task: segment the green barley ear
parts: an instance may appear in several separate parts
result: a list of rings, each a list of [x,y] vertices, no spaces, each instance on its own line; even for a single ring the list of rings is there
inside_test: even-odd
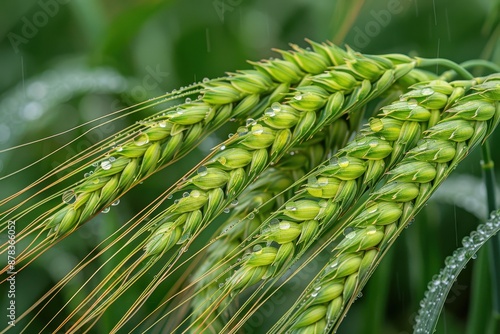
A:
[[[50,231],[49,238],[57,238],[88,220],[113,202],[129,189],[146,177],[167,165],[174,163],[196,146],[201,140],[225,122],[235,117],[243,119],[262,115],[273,103],[281,101],[294,85],[301,81],[307,75],[323,72],[327,67],[335,65],[344,52],[337,47],[322,45],[319,52],[301,49],[294,45],[294,51],[289,52],[281,51],[285,59],[277,59],[253,63],[255,69],[238,71],[230,74],[226,77],[197,84],[167,96],[164,101],[175,100],[177,96],[188,96],[185,103],[168,108],[146,118],[133,128],[133,133],[124,131],[117,136],[122,138],[108,154],[106,158],[102,156],[94,173],[74,186],[72,190],[75,194],[80,208],[73,217],[67,216],[63,226],[57,226],[63,223],[61,215],[57,214],[57,210],[67,210],[64,203],[54,206],[54,214],[48,217],[40,217],[37,221],[45,229]],[[298,119],[298,114],[294,117],[292,111],[290,115],[282,113],[267,122],[278,127],[290,128]],[[190,98],[201,93],[197,99]],[[14,218],[18,219],[22,218],[22,214]],[[88,202],[89,198],[95,201]]]
[[[309,286],[307,291],[320,291],[330,285],[329,280],[332,275],[344,285],[343,297],[340,301],[333,293],[329,300],[323,299],[323,307],[334,310],[322,318],[314,318],[315,322],[303,323],[295,319],[301,319],[317,309],[318,305],[313,302],[313,294],[304,294],[296,309],[290,311],[275,328],[280,331],[298,330],[297,321],[301,325],[300,330],[305,330],[311,326],[321,326],[325,332],[336,331],[354,296],[359,292],[387,249],[423,206],[430,196],[474,146],[482,142],[496,125],[495,115],[489,113],[491,119],[484,119],[469,113],[463,113],[461,117],[447,117],[448,113],[442,113],[442,117],[437,123],[423,132],[423,137],[392,170],[381,188],[372,192],[365,204],[344,220],[341,229],[350,230],[344,235],[336,231],[329,241],[337,239],[339,243],[335,246],[330,261],[321,271],[317,278]],[[476,85],[485,89],[495,85],[484,85],[480,83],[493,81],[500,83],[495,77],[477,78],[471,81],[473,89],[468,89],[469,94],[457,99],[450,108],[461,109],[472,101],[480,101],[482,105],[490,105],[486,109],[494,108],[496,113],[500,113],[499,101],[488,97],[497,95],[474,93],[474,90],[481,91]],[[354,262],[350,270],[340,270],[340,263],[345,263],[346,259],[360,259],[368,256],[367,261]],[[416,103],[427,104],[432,100],[426,98]],[[405,95],[414,97],[419,95],[418,91]],[[442,107],[449,104],[445,101],[438,104]],[[376,131],[380,128],[380,123],[375,122]],[[464,82],[457,82],[457,86],[463,86]],[[396,111],[390,114],[401,116]],[[448,90],[451,98],[453,93]],[[463,125],[460,129],[456,125]]]

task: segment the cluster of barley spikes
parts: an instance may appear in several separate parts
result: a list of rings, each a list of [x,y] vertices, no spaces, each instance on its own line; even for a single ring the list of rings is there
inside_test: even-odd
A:
[[[3,207],[1,228],[4,233],[9,220],[23,227],[16,238],[25,245],[16,258],[19,272],[63,238],[114,203],[130,189],[154,173],[175,163],[223,124],[232,120],[242,125],[185,176],[173,185],[166,185],[164,194],[101,244],[21,316],[17,320],[30,319],[24,327],[29,332],[32,319],[49,309],[52,301],[68,283],[99,258],[105,264],[113,260],[113,269],[96,280],[104,265],[82,283],[82,291],[77,291],[65,310],[56,311],[43,329],[73,333],[89,331],[112,309],[116,320],[111,332],[127,329],[141,332],[162,325],[171,333],[231,333],[243,331],[245,323],[285,283],[310,261],[320,261],[316,256],[324,249],[333,249],[327,262],[290,310],[268,331],[272,333],[327,333],[335,331],[352,303],[391,244],[449,174],[476,145],[485,141],[500,121],[500,73],[474,78],[465,68],[447,60],[414,58],[399,54],[365,55],[327,43],[311,43],[307,50],[294,45],[292,51],[278,51],[283,58],[252,62],[254,68],[192,85],[125,110],[117,118],[133,112],[149,113],[148,117],[88,149],[31,185],[1,201]],[[162,295],[156,313],[135,316],[147,301]],[[440,77],[421,68],[438,64],[451,68]],[[122,297],[138,284],[146,287],[125,304]],[[24,196],[30,188],[49,183],[34,195]],[[82,179],[76,179],[90,163],[95,168]],[[219,224],[213,237],[206,236],[210,225]],[[176,286],[161,284],[173,277],[178,277]],[[66,176],[52,182],[53,176],[70,169]],[[479,62],[494,72],[500,72],[494,64]],[[4,243],[0,252],[7,253],[8,243]],[[362,125],[366,113],[370,120]]]

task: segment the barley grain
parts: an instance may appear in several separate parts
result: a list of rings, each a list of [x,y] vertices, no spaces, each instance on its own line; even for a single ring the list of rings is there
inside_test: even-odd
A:
[[[295,310],[290,318],[284,319],[278,332],[289,330],[300,332],[308,332],[315,326],[321,328],[320,332],[329,332],[336,329],[348,305],[353,302],[356,292],[360,290],[383,254],[394,241],[401,231],[423,206],[429,197],[454,169],[459,162],[467,155],[472,148],[481,143],[497,124],[495,119],[500,112],[499,100],[497,94],[500,90],[500,81],[494,77],[479,78],[464,87],[468,94],[459,98],[443,113],[438,123],[425,131],[417,146],[410,150],[392,171],[384,187],[372,193],[366,204],[346,221],[344,228],[355,228],[348,235],[344,236],[334,250],[330,261],[322,270],[317,279],[308,287],[309,291],[316,291],[317,287],[328,288],[330,279],[335,279],[335,285],[344,284],[341,300],[338,293],[332,293],[329,298],[321,298],[322,306],[332,310],[322,318],[309,318],[305,322],[303,316],[318,308],[313,295],[304,296],[304,303]],[[461,133],[457,135],[457,119],[474,130]],[[340,269],[347,266],[347,259],[362,259],[351,263],[350,270]],[[402,195],[398,189],[414,189]],[[469,109],[470,101],[477,102]],[[469,110],[459,115],[458,110]],[[488,94],[484,91],[485,87],[489,90]],[[439,136],[439,140],[432,139]],[[422,173],[421,168],[427,170]]]

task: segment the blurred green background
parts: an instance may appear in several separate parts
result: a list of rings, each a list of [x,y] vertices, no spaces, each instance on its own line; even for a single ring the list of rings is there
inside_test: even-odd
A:
[[[274,1],[254,0],[186,0],[182,1],[136,0],[25,0],[0,2],[0,150],[48,136],[207,77],[223,76],[226,72],[249,68],[247,61],[277,56],[271,48],[288,48],[288,42],[306,46],[304,38],[320,41],[330,40],[367,53],[397,52],[426,57],[444,57],[458,62],[482,57],[500,63],[499,0],[466,1],[398,0],[357,1],[307,0]],[[461,238],[486,216],[480,180],[457,177],[461,174],[480,178],[480,153],[475,151],[462,165],[396,244],[346,318],[340,333],[411,333],[414,315],[427,283],[442,265],[445,257],[459,246]],[[59,279],[94,246],[158,195],[198,161],[222,138],[215,135],[180,163],[182,167],[160,172],[126,195],[118,208],[98,217],[35,262],[31,269],[18,276],[18,308],[22,311]],[[140,118],[147,116],[145,112],[99,128],[25,171],[0,180],[0,199],[8,196],[92,144]],[[0,177],[4,177],[45,156],[87,129],[91,125],[22,149],[0,152]],[[438,333],[465,333],[469,310],[468,305],[472,287],[470,266],[459,278],[446,305],[445,313],[438,329]],[[500,161],[500,130],[491,137],[494,158]],[[78,285],[74,285],[59,296],[56,304],[62,305]],[[7,304],[3,289],[0,299],[1,309]],[[94,332],[106,333],[105,318],[102,327]]]

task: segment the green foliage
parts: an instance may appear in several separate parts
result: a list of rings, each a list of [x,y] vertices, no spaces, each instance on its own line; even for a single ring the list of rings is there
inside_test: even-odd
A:
[[[154,106],[116,118],[107,114],[204,79],[220,77],[226,72],[252,68],[244,61],[282,56],[271,52],[272,48],[289,49],[288,42],[307,48],[304,37],[317,41],[331,40],[339,44],[344,43],[363,53],[384,54],[393,52],[430,58],[443,57],[459,63],[469,59],[484,58],[499,64],[498,21],[500,7],[496,1],[439,1],[382,0],[373,2],[227,0],[205,1],[69,1],[2,2],[0,12],[8,13],[2,23],[0,95],[0,202],[19,191],[49,172],[55,171],[48,183],[63,179],[68,172],[76,172],[68,181],[77,181],[95,168],[89,166],[83,171],[71,166],[65,171],[56,170],[60,164],[120,130],[160,109]],[[40,331],[58,310],[64,309],[54,322],[64,319],[98,283],[110,274],[121,275],[113,269],[128,259],[125,254],[139,247],[137,242],[123,240],[111,245],[108,237],[127,228],[124,224],[147,206],[160,205],[160,195],[203,158],[230,133],[237,133],[237,123],[229,122],[173,167],[160,171],[130,191],[105,214],[101,214],[56,244],[17,276],[16,304],[18,316],[88,255],[104,251],[117,255],[108,260],[98,256],[70,280],[56,299],[33,320],[32,327]],[[466,193],[456,202],[436,196],[395,243],[363,293],[364,297],[355,302],[338,333],[404,333],[412,331],[413,318],[428,282],[437,271],[444,259],[478,223],[476,198],[467,199]],[[247,333],[271,328],[284,311],[293,305],[299,293],[327,260],[330,252],[323,252],[310,264],[296,263],[305,267],[264,304],[276,312],[256,312],[244,326]],[[445,304],[446,323],[438,324],[437,332],[463,333],[467,322],[478,321],[467,317],[467,307],[473,285],[468,267],[458,280]],[[102,317],[92,331],[107,334],[118,320],[113,311],[133,304],[154,278],[147,277],[133,286]],[[158,284],[164,295],[152,295],[124,329],[128,330],[152,313],[176,283],[187,279],[177,272]],[[480,177],[479,152],[473,151],[454,173]],[[457,121],[454,128],[442,128],[437,136],[470,136],[472,129]],[[209,241],[216,228],[214,223],[198,237],[191,248],[197,249]],[[289,128],[298,121],[293,113],[268,126]],[[325,66],[319,59],[305,57],[311,73],[322,72]],[[19,203],[43,188],[42,183],[20,194],[14,202]],[[295,323],[306,322],[327,311],[317,307]],[[339,88],[327,85],[327,78],[317,77],[314,82],[322,91]],[[379,71],[369,63],[352,65],[361,73]],[[0,310],[8,307],[7,289],[1,289]],[[392,122],[385,136],[394,136],[400,125],[397,120]],[[172,247],[181,236],[180,228],[175,227],[175,238],[162,241]],[[499,166],[500,147],[492,144],[492,157]],[[212,177],[225,184],[228,173],[217,171]],[[150,254],[159,252],[158,237],[148,247]],[[350,77],[335,78],[344,87],[354,84]],[[42,203],[31,219],[50,209],[46,203]],[[9,148],[46,137],[46,140],[13,150]],[[294,106],[306,109],[318,101],[302,101]],[[252,81],[239,83],[247,91],[258,85]],[[20,250],[34,240],[30,237],[18,241]],[[206,179],[198,178],[192,183],[201,188],[206,187]],[[492,143],[500,142],[500,135],[498,130],[490,136]],[[475,67],[471,72],[477,76],[489,72]],[[437,74],[445,70],[441,65],[429,69]],[[455,184],[468,189],[468,184],[457,178]],[[175,327],[175,319],[158,326]],[[1,245],[7,240],[5,228],[0,237]],[[97,271],[92,284],[83,283]],[[381,124],[371,122],[371,130],[375,131]],[[375,106],[371,105],[367,117],[372,116]],[[2,253],[1,268],[8,262]],[[60,132],[83,124],[69,133]],[[190,122],[191,118],[182,118],[178,122]],[[298,172],[288,180],[301,178]],[[159,312],[171,312],[172,305]],[[58,185],[57,191],[63,194],[65,189]],[[81,288],[82,294],[70,299]],[[278,257],[269,250],[266,256]],[[370,319],[370,325],[364,323],[361,319]],[[45,331],[55,330],[53,323]],[[440,105],[438,96],[432,103]],[[190,249],[185,256],[195,255]],[[185,265],[186,273],[193,270]],[[310,232],[316,228],[310,223]]]

